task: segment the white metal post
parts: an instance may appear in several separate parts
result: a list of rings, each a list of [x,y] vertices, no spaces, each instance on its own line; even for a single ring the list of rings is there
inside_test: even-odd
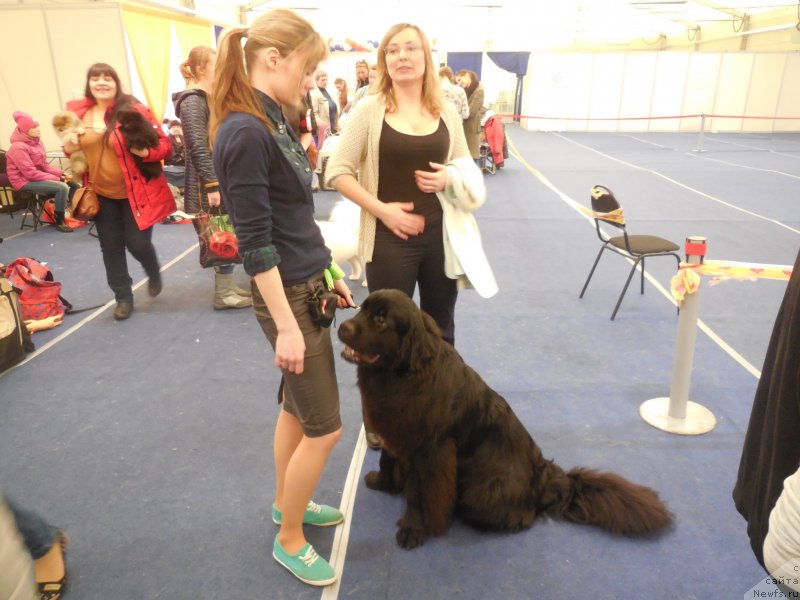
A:
[[[708,432],[716,426],[716,420],[712,412],[704,407],[689,400],[689,392],[699,312],[699,288],[696,292],[686,295],[681,305],[673,366],[672,378],[669,397],[654,398],[643,403],[640,408],[640,414],[643,419],[654,427],[673,433],[687,435],[696,435]],[[686,239],[686,261],[689,265],[702,263],[706,245],[706,237],[693,236]]]

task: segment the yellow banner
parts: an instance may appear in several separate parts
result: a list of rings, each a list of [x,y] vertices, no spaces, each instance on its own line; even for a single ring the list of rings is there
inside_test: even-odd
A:
[[[793,267],[789,265],[759,264],[733,261],[710,260],[700,264],[681,263],[679,271],[671,280],[671,291],[674,298],[680,303],[689,294],[693,293],[699,288],[701,275],[710,276],[712,285],[728,279],[745,280],[754,281],[758,279],[787,280],[791,277]]]
[[[181,52],[180,60],[175,62],[181,63],[187,59],[190,51],[195,47],[199,46],[214,47],[213,42],[213,32],[210,24],[200,24],[179,20],[173,21],[177,38]]]
[[[622,209],[621,207],[610,212],[597,212],[582,205],[576,203],[575,206],[583,213],[591,218],[598,219],[615,223],[624,224],[625,220]]]
[[[167,99],[169,76],[171,32],[171,21],[168,15],[162,16],[133,9],[123,5],[123,19],[137,70],[146,96],[145,101],[160,123],[163,118],[163,114]]]

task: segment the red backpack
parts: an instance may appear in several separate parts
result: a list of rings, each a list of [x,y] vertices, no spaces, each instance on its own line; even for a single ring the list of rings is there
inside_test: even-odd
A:
[[[71,305],[60,295],[62,284],[55,281],[51,270],[33,258],[22,257],[15,260],[7,266],[5,274],[14,287],[19,290],[19,302],[20,314],[23,320],[40,320],[49,317],[63,314],[71,309]]]

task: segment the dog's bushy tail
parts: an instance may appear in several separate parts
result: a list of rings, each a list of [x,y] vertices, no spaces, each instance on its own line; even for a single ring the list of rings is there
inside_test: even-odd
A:
[[[594,525],[615,534],[633,537],[653,535],[663,530],[672,523],[672,515],[654,490],[631,482],[618,475],[581,468],[575,468],[566,473],[569,483],[569,491],[562,501],[548,508],[547,512],[552,518],[561,519],[581,524]]]

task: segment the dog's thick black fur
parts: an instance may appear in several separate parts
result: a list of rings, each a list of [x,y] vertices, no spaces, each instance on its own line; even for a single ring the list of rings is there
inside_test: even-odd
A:
[[[507,403],[472,370],[449,344],[443,341],[434,320],[419,309],[410,298],[397,290],[379,290],[369,295],[357,316],[340,324],[338,336],[348,346],[342,355],[358,365],[358,382],[362,396],[365,420],[384,441],[379,470],[366,474],[365,483],[372,489],[405,494],[406,511],[398,522],[397,542],[407,550],[423,544],[429,535],[444,535],[454,514],[479,528],[512,531],[529,528],[539,516],[598,526],[618,535],[643,536],[657,533],[669,525],[673,518],[654,490],[630,482],[617,475],[579,468],[567,472],[546,458]]]
[[[159,137],[153,126],[146,117],[134,108],[120,110],[117,117],[121,132],[125,140],[127,149],[135,148],[139,149],[159,147]],[[163,173],[163,168],[160,161],[152,162],[145,162],[141,157],[131,154],[138,169],[148,182]]]

